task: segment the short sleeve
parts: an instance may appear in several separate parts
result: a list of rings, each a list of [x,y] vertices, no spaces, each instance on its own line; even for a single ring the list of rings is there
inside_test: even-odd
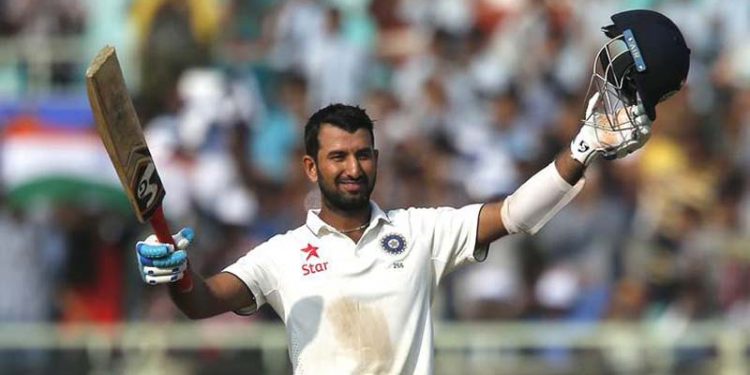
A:
[[[227,272],[233,274],[246,284],[256,301],[256,308],[254,311],[240,310],[235,312],[241,315],[247,315],[254,312],[267,302],[267,297],[277,289],[277,280],[273,271],[273,258],[269,257],[271,252],[268,243],[264,243],[252,250],[232,264],[226,267],[222,272]]]
[[[451,272],[457,267],[465,264],[485,261],[487,253],[487,248],[476,249],[476,243],[479,214],[482,208],[482,204],[474,204],[458,209],[445,207],[419,210],[421,235],[428,237],[431,242],[431,254],[436,273],[436,281]]]

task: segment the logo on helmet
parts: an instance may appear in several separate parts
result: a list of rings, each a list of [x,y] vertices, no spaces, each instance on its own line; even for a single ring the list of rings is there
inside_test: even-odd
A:
[[[623,36],[628,49],[630,52],[634,62],[637,72],[644,72],[646,69],[646,65],[644,59],[633,34],[632,30],[627,29],[623,31]]]

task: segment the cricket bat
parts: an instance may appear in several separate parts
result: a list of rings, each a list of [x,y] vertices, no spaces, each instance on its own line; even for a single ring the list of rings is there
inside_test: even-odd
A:
[[[138,220],[142,223],[149,222],[160,242],[175,245],[161,207],[165,192],[144,137],[142,128],[128,92],[114,46],[106,46],[99,51],[86,71],[86,82],[89,101],[95,119],[96,127]],[[193,288],[189,268],[177,283],[179,291],[188,291]]]

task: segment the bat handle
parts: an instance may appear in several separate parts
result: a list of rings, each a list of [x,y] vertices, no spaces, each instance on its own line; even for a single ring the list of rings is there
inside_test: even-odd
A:
[[[172,236],[164,215],[162,207],[158,206],[149,221],[156,235],[159,242],[171,244],[176,247],[176,245]],[[180,292],[189,292],[193,287],[191,272],[188,264],[188,268],[184,272],[183,278],[177,281],[177,287]]]

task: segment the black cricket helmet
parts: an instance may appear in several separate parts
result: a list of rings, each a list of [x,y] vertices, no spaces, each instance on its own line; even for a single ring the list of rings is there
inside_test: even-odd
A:
[[[655,108],[657,104],[679,91],[686,81],[689,69],[690,51],[678,27],[668,18],[662,14],[651,10],[629,10],[611,16],[613,24],[601,28],[610,40],[600,51],[597,58],[607,82],[612,85],[621,100],[627,105],[634,105],[640,99],[649,118],[653,121],[656,117]]]
[[[648,10],[630,10],[610,16],[614,24],[601,28],[609,39],[599,51],[595,57],[591,79],[587,94],[586,112],[582,124],[594,127],[596,136],[600,143],[613,146],[642,134],[643,130],[630,109],[636,105],[642,105],[645,113],[653,121],[656,117],[655,106],[678,91],[684,84],[688,74],[690,52],[678,27],[667,17],[657,12]]]

